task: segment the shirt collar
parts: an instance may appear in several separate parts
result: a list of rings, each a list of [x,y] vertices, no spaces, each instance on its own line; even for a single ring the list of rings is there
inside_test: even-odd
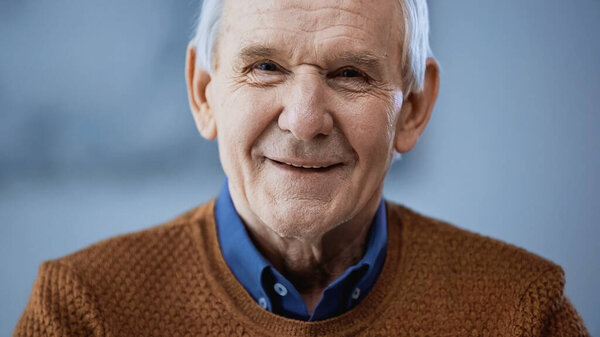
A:
[[[261,276],[264,269],[269,267],[270,263],[260,254],[252,242],[247,231],[234,207],[229,191],[227,178],[225,180],[218,198],[215,204],[215,219],[217,223],[218,237],[222,253],[229,267],[238,280],[256,301],[265,296],[261,284]]]

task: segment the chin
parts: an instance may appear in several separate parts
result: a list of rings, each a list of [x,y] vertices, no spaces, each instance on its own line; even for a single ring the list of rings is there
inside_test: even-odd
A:
[[[321,201],[309,200],[292,200],[281,202],[268,208],[261,218],[267,226],[281,237],[292,238],[304,238],[320,236],[334,228],[339,224],[333,215],[332,209],[329,204]]]

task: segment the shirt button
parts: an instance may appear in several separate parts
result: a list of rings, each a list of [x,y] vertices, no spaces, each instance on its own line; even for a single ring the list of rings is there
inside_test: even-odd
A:
[[[287,294],[287,290],[285,286],[284,286],[280,283],[275,283],[274,286],[274,290],[281,296],[285,296]]]
[[[258,302],[259,304],[263,309],[267,309],[267,302],[265,298],[264,297],[260,297]]]
[[[360,288],[356,287],[358,288],[355,288],[351,296],[352,296],[352,299],[357,300],[359,298],[360,294]]]

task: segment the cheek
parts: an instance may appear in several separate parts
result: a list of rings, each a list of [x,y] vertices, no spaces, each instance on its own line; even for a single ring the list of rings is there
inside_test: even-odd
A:
[[[389,105],[385,101],[378,99],[364,99],[355,102],[345,108],[343,115],[338,122],[344,134],[352,146],[359,156],[359,165],[364,166],[371,166],[386,162],[387,157],[391,157],[391,153],[393,148],[393,140],[395,129],[392,124],[396,117]]]
[[[250,149],[257,139],[277,116],[277,97],[274,92],[270,93],[258,88],[239,88],[235,91],[232,87],[222,86],[217,88],[216,92],[219,92],[217,107],[215,111],[215,115],[217,126],[217,135],[219,143],[219,150],[225,152],[225,157],[234,157],[238,160],[249,155]]]

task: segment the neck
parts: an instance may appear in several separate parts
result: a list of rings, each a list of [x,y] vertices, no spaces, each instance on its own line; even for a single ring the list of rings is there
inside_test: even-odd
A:
[[[283,237],[275,233],[266,226],[247,225],[252,241],[265,258],[272,263],[274,267],[294,285],[305,301],[309,314],[311,314],[321,297],[322,291],[349,268],[360,260],[364,254],[366,245],[366,238],[379,203],[380,196],[369,202],[365,210],[352,219],[337,226],[328,232],[310,237]]]

